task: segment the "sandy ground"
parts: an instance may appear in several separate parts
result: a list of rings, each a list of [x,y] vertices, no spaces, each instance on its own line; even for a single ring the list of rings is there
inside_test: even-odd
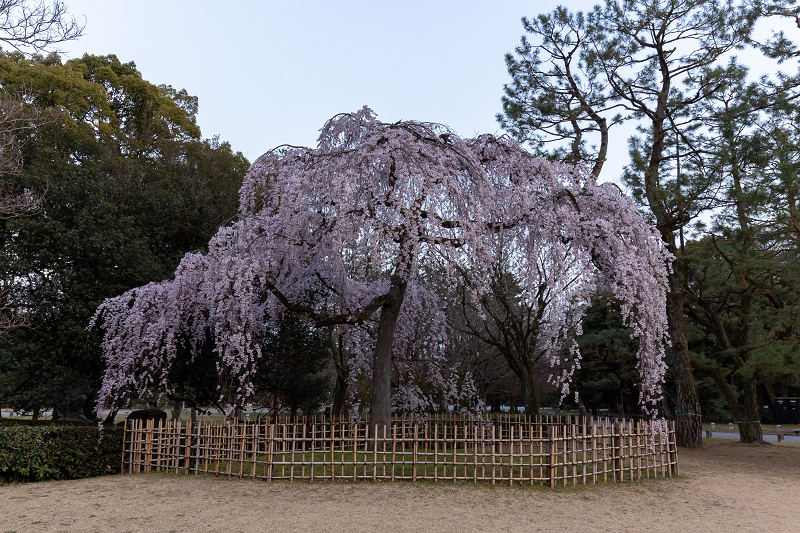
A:
[[[150,531],[201,532],[273,531],[277,532],[414,531],[482,531],[519,532],[541,531],[690,532],[767,531],[771,533],[800,531],[800,445],[787,443],[757,446],[716,441],[699,450],[679,450],[681,476],[673,479],[553,489],[462,485],[394,483],[273,483],[223,478],[149,474],[110,476],[90,479],[0,486],[0,533],[13,531],[104,532]]]

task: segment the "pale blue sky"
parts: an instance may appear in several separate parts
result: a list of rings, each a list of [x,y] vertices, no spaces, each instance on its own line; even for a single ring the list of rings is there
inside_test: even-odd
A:
[[[205,138],[217,134],[252,160],[280,143],[314,146],[318,130],[330,116],[369,105],[384,122],[413,119],[444,123],[463,136],[500,132],[495,116],[501,109],[502,86],[509,81],[503,55],[516,47],[522,34],[521,17],[552,11],[560,2],[575,10],[589,10],[596,0],[521,0],[333,1],[235,1],[137,0],[65,0],[77,19],[87,19],[83,38],[60,46],[66,57],[79,57],[84,53],[117,55],[122,61],[134,61],[148,82],[169,84],[199,97],[199,124]],[[631,130],[613,130],[605,179],[617,178],[627,160],[627,137]]]
[[[494,116],[500,111],[503,85],[508,79],[503,56],[518,44],[522,31],[520,17],[553,9],[559,2],[446,0],[384,2],[372,1],[288,1],[250,2],[65,0],[76,17],[86,17],[86,32],[80,40],[60,46],[67,57],[78,57],[84,53],[117,55],[122,61],[134,61],[148,82],[166,83],[199,97],[199,124],[205,137],[218,134],[252,160],[267,150],[282,143],[314,146],[319,127],[331,116],[369,105],[383,121],[414,119],[445,123],[463,136],[500,131]],[[593,1],[569,2],[573,8],[591,8]]]

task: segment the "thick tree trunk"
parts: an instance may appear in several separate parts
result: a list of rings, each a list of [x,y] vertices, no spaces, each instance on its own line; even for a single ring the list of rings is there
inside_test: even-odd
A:
[[[496,396],[494,401],[491,405],[491,411],[494,413],[499,413],[502,411],[501,407],[502,403],[500,399]]]
[[[347,379],[342,377],[342,375],[337,372],[337,377],[334,392],[334,396],[332,410],[332,415],[336,417],[340,417],[344,415],[345,408],[348,389]]]
[[[579,411],[582,417],[589,418],[590,414],[588,410],[585,406],[582,400],[582,396],[578,396],[577,402]]]
[[[676,438],[678,446],[693,448],[702,446],[702,417],[696,383],[692,371],[691,358],[685,333],[685,319],[683,305],[683,293],[679,288],[679,282],[674,273],[670,275],[670,284],[671,290],[667,297],[667,310],[674,358],[673,369],[676,375],[677,386],[676,403]]]
[[[666,49],[658,48],[661,81],[657,96],[656,108],[651,116],[652,124],[652,144],[650,148],[649,160],[644,173],[644,185],[648,204],[656,219],[656,225],[667,248],[676,258],[672,265],[673,271],[668,275],[669,289],[667,296],[667,312],[674,358],[673,367],[676,375],[677,387],[676,439],[679,446],[694,448],[702,446],[702,419],[696,384],[692,372],[691,361],[685,332],[684,297],[684,280],[682,276],[679,251],[675,241],[675,233],[685,222],[678,221],[667,205],[667,191],[660,182],[660,173],[665,147],[666,134],[665,125],[667,118],[671,85],[674,73],[670,72]]]
[[[763,442],[763,434],[758,413],[757,392],[757,385],[754,378],[749,378],[745,380],[743,388],[744,402],[744,409],[740,406],[737,394],[733,386],[728,382],[722,369],[710,364],[694,361],[694,365],[701,371],[714,379],[727,402],[738,427],[740,435],[740,441],[744,443],[758,443]]]
[[[755,378],[751,377],[744,380],[743,386],[744,404],[744,420],[739,420],[740,441],[743,443],[759,443],[763,442],[763,434],[758,411],[757,390],[757,386]]]
[[[103,425],[107,425],[111,426],[115,425],[116,421],[116,417],[118,412],[118,410],[114,408],[112,408],[106,417],[103,422]]]
[[[349,370],[347,364],[347,358],[344,349],[342,336],[340,335],[338,339],[334,358],[336,371],[336,381],[334,389],[334,396],[332,410],[333,417],[340,417],[344,415],[345,408],[348,390]]]
[[[373,368],[370,413],[370,426],[380,431],[383,426],[391,426],[391,394],[392,350],[395,331],[407,284],[397,276],[392,276],[389,294],[391,298],[382,306],[379,320],[378,331],[373,359]]]
[[[173,405],[173,407],[171,415],[172,420],[175,420],[180,419],[181,414],[183,409],[183,402],[181,401],[175,401]]]
[[[694,361],[695,366],[702,372],[714,379],[727,402],[733,416],[736,421],[741,421],[745,416],[738,402],[737,395],[733,387],[728,382],[722,369],[710,364]]]
[[[771,385],[766,383],[761,383],[767,396],[770,409],[774,409],[776,395],[774,390]]]
[[[523,395],[525,406],[525,414],[529,416],[536,417],[540,415],[538,396],[538,388],[535,380],[535,376],[531,373],[526,373],[521,384],[523,388]]]

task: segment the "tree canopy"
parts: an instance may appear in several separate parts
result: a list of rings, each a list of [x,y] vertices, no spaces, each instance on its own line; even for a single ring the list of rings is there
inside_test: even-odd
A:
[[[236,215],[237,192],[248,163],[225,142],[202,140],[196,123],[197,99],[167,86],[156,86],[144,80],[133,63],[124,63],[114,56],[86,56],[63,63],[57,55],[27,57],[17,53],[0,56],[0,76],[3,94],[27,93],[29,102],[51,118],[37,128],[21,132],[22,166],[18,173],[2,176],[4,190],[27,191],[43,201],[35,214],[1,222],[3,278],[12,289],[7,302],[30,326],[10,332],[0,350],[0,375],[8,387],[5,402],[20,409],[33,410],[43,405],[64,409],[66,399],[77,395],[91,397],[98,386],[102,371],[98,336],[84,329],[101,300],[170,273],[188,250],[203,249],[218,226]]]
[[[573,314],[581,314],[598,274],[622,303],[622,315],[640,339],[639,362],[643,405],[650,407],[657,401],[664,369],[663,356],[666,321],[664,299],[666,287],[665,252],[656,233],[637,212],[635,204],[611,184],[599,184],[582,167],[550,162],[530,155],[513,140],[487,135],[464,140],[442,125],[419,122],[381,123],[367,107],[355,113],[335,116],[322,129],[317,149],[284,146],[268,152],[253,164],[240,191],[239,220],[220,229],[209,244],[208,254],[187,254],[172,280],[138,288],[102,304],[97,315],[103,324],[105,357],[108,364],[101,401],[111,401],[158,385],[176,349],[176,342],[186,333],[190,350],[204,342],[205,331],[212,331],[221,362],[238,380],[237,396],[248,399],[256,361],[261,357],[260,333],[285,310],[309,316],[317,326],[359,326],[378,314],[372,345],[372,397],[370,406],[373,423],[387,424],[391,411],[391,369],[394,346],[419,325],[413,302],[425,302],[420,260],[431,255],[443,258],[449,280],[468,275],[472,292],[486,291],[485,275],[491,268],[498,239],[510,242],[515,269],[527,295],[548,317],[538,348],[552,364],[577,356],[567,323]],[[554,378],[560,387],[569,388],[570,371],[566,370]],[[401,316],[407,313],[411,328],[402,328]]]
[[[789,254],[776,252],[778,246],[761,231],[778,224],[786,205],[769,207],[764,168],[784,168],[786,160],[769,140],[768,124],[786,123],[794,113],[787,104],[797,98],[798,76],[781,72],[748,81],[748,70],[735,56],[742,49],[760,50],[768,58],[784,61],[797,56],[796,45],[781,31],[760,42],[753,35],[755,24],[770,17],[797,17],[797,8],[788,1],[756,2],[728,0],[606,0],[584,14],[560,8],[522,21],[526,33],[520,46],[505,58],[512,81],[505,87],[504,112],[498,119],[519,139],[533,143],[543,154],[591,164],[595,176],[601,176],[615,125],[625,122],[636,125],[637,133],[628,139],[630,160],[621,179],[648,212],[675,260],[669,275],[668,310],[677,393],[675,406],[679,445],[694,446],[701,444],[701,411],[692,367],[714,374],[723,391],[734,376],[744,400],[732,389],[725,394],[745,440],[761,441],[761,431],[753,421],[758,417],[752,356],[755,339],[770,334],[755,322],[754,305],[777,286],[775,275],[786,267]],[[688,346],[686,315],[704,330],[705,341]],[[726,372],[708,362],[711,351],[717,363],[730,356]],[[778,186],[772,193],[775,200],[792,189]],[[698,243],[688,243],[694,230],[702,233]],[[714,339],[719,345],[709,351],[707,339]],[[720,278],[739,280],[726,286]],[[710,218],[716,219],[712,228],[704,223]]]

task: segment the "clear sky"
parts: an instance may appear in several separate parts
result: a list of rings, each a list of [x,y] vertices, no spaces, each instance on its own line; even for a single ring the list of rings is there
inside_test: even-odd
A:
[[[444,123],[463,136],[500,131],[494,116],[500,111],[503,86],[509,80],[503,56],[514,49],[523,33],[520,18],[551,10],[559,3],[555,0],[529,1],[508,0],[346,1],[291,1],[235,2],[124,0],[66,0],[72,14],[86,21],[85,35],[76,42],[60,45],[66,57],[79,57],[84,53],[117,55],[122,61],[134,61],[146,80],[158,84],[165,83],[199,97],[199,124],[206,138],[218,134],[252,161],[267,150],[283,143],[314,146],[319,128],[334,114],[370,106],[384,122],[413,119]],[[589,9],[594,1],[569,1],[573,9]]]
[[[411,119],[445,123],[464,137],[500,131],[495,116],[500,110],[504,84],[510,80],[504,64],[504,54],[513,50],[523,32],[520,17],[551,11],[561,2],[574,10],[589,10],[597,0],[494,0],[410,0],[406,1],[308,0],[210,2],[202,0],[66,0],[72,14],[87,22],[84,37],[60,47],[66,57],[79,57],[83,54],[115,54],[123,61],[134,61],[146,80],[158,84],[169,84],[199,97],[198,121],[205,138],[218,135],[251,160],[279,144],[314,146],[319,128],[333,115],[370,106],[384,122]],[[604,175],[615,179],[627,161],[627,130],[612,131],[609,159]]]

